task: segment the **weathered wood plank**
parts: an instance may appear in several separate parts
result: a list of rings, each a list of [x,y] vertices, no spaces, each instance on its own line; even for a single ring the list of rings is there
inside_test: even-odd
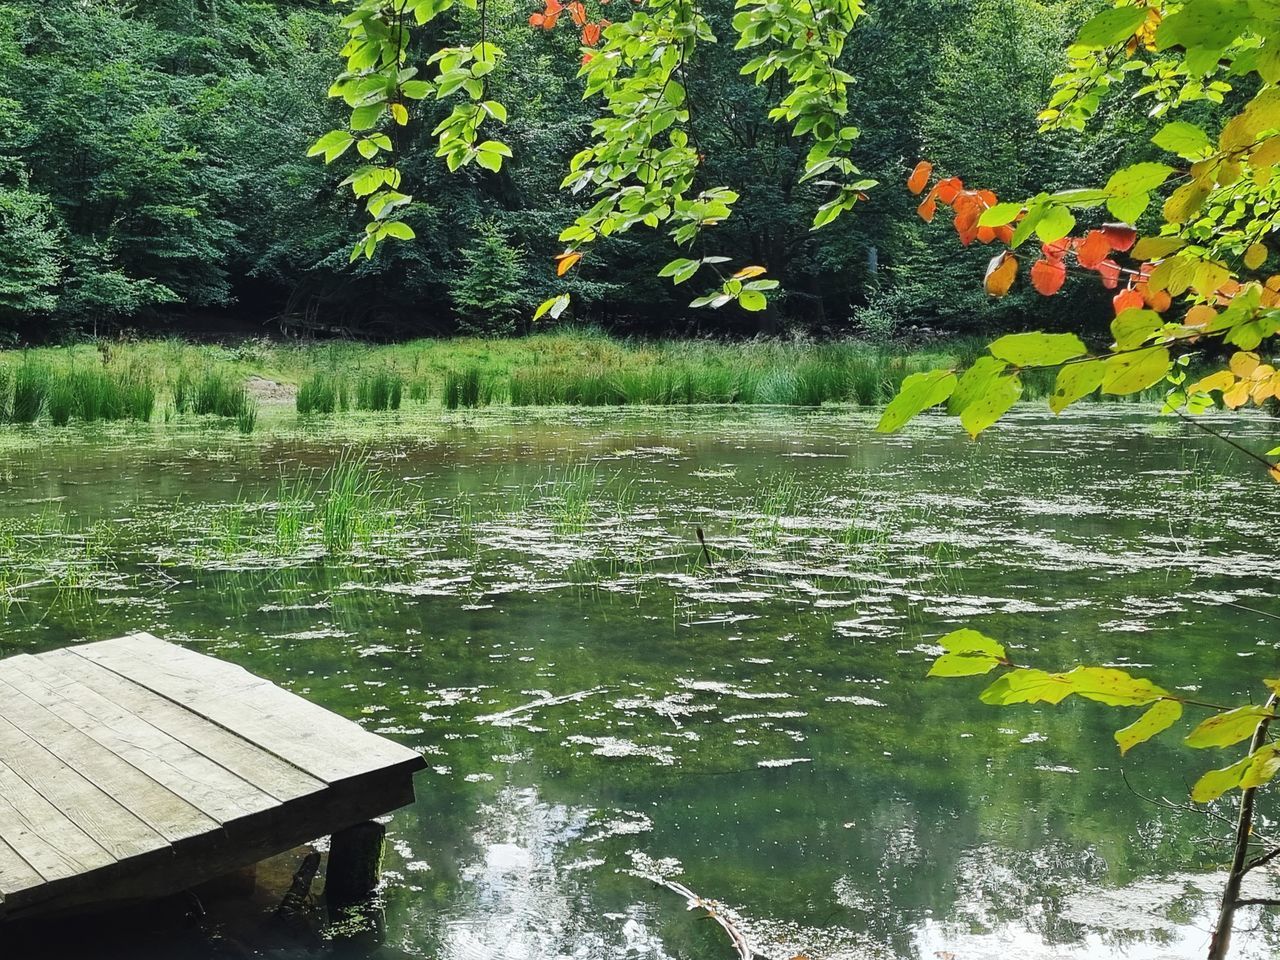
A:
[[[0,839],[0,900],[15,893],[42,884],[43,878],[7,843]]]
[[[52,712],[10,682],[19,678],[15,669],[6,669],[0,677],[0,718],[14,726],[108,796],[127,802],[130,812],[157,833],[171,843],[199,835],[217,827],[219,822],[205,815],[165,787]]]
[[[3,826],[3,840],[46,880],[57,880],[112,865],[116,860],[87,834],[6,765],[0,761],[0,822]]]
[[[115,859],[134,857],[170,849],[168,841],[113,797],[60,759],[43,744],[27,735],[7,720],[0,718],[0,758],[13,772],[87,834]]]
[[[37,658],[71,682],[78,683],[215,763],[279,801],[288,801],[314,794],[324,789],[325,783],[293,765],[180,705],[153,692],[114,672],[68,650],[60,650],[41,655]]]
[[[270,751],[330,784],[402,763],[410,770],[426,765],[418,753],[373,734],[355,724],[251,674],[238,666],[211,659],[143,633],[127,637],[69,649],[174,701]]]
[[[42,725],[53,731],[61,723],[100,749],[78,742],[69,743],[65,751],[55,750],[61,758],[107,789],[95,773],[103,767],[118,780],[127,780],[132,786],[114,793],[129,798],[130,808],[147,822],[173,828],[177,836],[166,835],[171,840],[186,838],[277,806],[276,799],[88,687],[58,671],[51,661],[30,657],[16,657],[0,663],[0,682],[15,688],[50,716],[29,717],[28,710],[6,711],[0,694],[0,714],[34,736]],[[122,763],[137,775],[131,778],[117,771],[111,760]],[[81,658],[70,657],[76,667],[84,662]]]

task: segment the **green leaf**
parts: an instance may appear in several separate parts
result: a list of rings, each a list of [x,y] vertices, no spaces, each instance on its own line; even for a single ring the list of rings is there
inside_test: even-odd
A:
[[[1042,670],[1027,668],[1020,668],[1004,674],[983,691],[980,697],[982,702],[993,705],[1044,702],[1055,704],[1059,703],[1072,692],[1070,681],[1061,674],[1052,674]]]
[[[1177,700],[1165,699],[1157,702],[1142,714],[1137,721],[1117,731],[1114,736],[1122,755],[1137,744],[1145,742],[1171,726],[1179,720],[1183,712],[1183,705]]]
[[[1004,202],[985,209],[979,219],[979,226],[996,227],[1006,225],[1014,221],[1024,208],[1022,203]]]
[[[1197,726],[1185,739],[1186,745],[1195,748],[1225,747],[1239,742],[1250,737],[1262,719],[1272,715],[1270,711],[1261,706],[1252,705],[1237,708],[1209,717]]]
[[[1059,370],[1049,402],[1050,409],[1056,414],[1060,414],[1065,408],[1097,390],[1103,381],[1105,366],[1103,360],[1090,360],[1077,363],[1068,363]]]
[[[939,643],[947,652],[937,658],[928,672],[928,676],[952,677],[985,674],[1007,660],[1005,648],[999,643],[975,630],[965,628],[951,632],[940,639]]]
[[[1152,139],[1153,144],[1186,159],[1197,159],[1205,149],[1211,147],[1211,142],[1208,136],[1200,127],[1185,121],[1173,121],[1165,125]]]
[[[1151,191],[1163,184],[1174,171],[1172,167],[1161,163],[1145,162],[1131,165],[1115,172],[1108,181],[1106,189],[1110,196],[1107,205],[1109,211],[1120,220],[1129,223],[1135,223],[1149,204]]]
[[[1103,361],[1104,371],[1101,386],[1103,392],[1114,395],[1127,395],[1139,392],[1157,383],[1164,377],[1170,366],[1169,351],[1163,347],[1154,347],[1134,352],[1114,355]]]
[[[995,376],[985,387],[980,395],[964,407],[959,413],[960,422],[971,438],[975,438],[1002,417],[1021,396],[1022,386],[1020,378],[1016,374]]]
[[[429,96],[432,91],[432,86],[430,82],[423,80],[410,80],[400,84],[400,91],[405,97],[416,100],[420,100]]]
[[[678,258],[665,265],[658,273],[658,277],[673,277],[673,284],[682,283],[693,277],[701,266],[701,261],[683,258]]]
[[[1017,366],[1055,366],[1086,354],[1086,347],[1076,335],[1071,333],[1053,334],[1031,332],[1003,336],[991,344],[988,349],[995,357]]]
[[[956,387],[957,379],[954,373],[948,370],[936,370],[912,374],[905,378],[897,395],[887,406],[876,428],[878,432],[889,433],[896,431],[921,412],[946,400]]]
[[[1155,311],[1138,308],[1131,308],[1124,311],[1114,318],[1111,324],[1111,330],[1118,349],[1127,350],[1137,347],[1151,339],[1164,325],[1164,319]]]
[[[1210,771],[1201,776],[1192,789],[1191,796],[1195,802],[1207,803],[1220,797],[1229,790],[1239,786],[1244,775],[1253,761],[1251,755],[1227,767]]]
[[[1240,785],[1242,789],[1256,788],[1263,785],[1273,779],[1280,770],[1280,748],[1275,744],[1265,744],[1252,754],[1250,758],[1251,762],[1241,780]]]
[[[352,111],[350,122],[351,129],[357,131],[371,129],[376,125],[386,109],[386,103],[378,103],[360,107]]]
[[[564,310],[569,305],[570,299],[570,294],[566,293],[548,299],[539,305],[533,316],[533,320],[536,321],[549,313],[553,319],[557,319]]]
[[[1074,214],[1065,206],[1054,204],[1046,207],[1045,213],[1036,226],[1035,231],[1037,236],[1045,243],[1053,243],[1069,235],[1076,222]]]
[[[1153,702],[1170,694],[1147,679],[1133,677],[1124,671],[1115,668],[1080,666],[1065,674],[1072,684],[1073,692],[1082,697],[1113,706],[1138,706]]]
[[[1130,38],[1146,19],[1148,11],[1144,5],[1107,9],[1096,15],[1084,24],[1076,38],[1075,45],[1087,49],[1104,49]]]
[[[758,312],[764,310],[767,305],[767,299],[764,293],[757,290],[747,289],[743,289],[738,296],[739,305],[745,310],[752,312]]]
[[[412,228],[406,223],[402,221],[392,221],[383,225],[381,229],[382,235],[404,240],[412,240],[416,235]]]

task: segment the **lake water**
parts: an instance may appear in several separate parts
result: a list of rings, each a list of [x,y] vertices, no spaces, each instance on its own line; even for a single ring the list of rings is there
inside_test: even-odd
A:
[[[133,929],[127,950],[104,939],[78,957],[325,956],[459,960],[732,957],[728,937],[662,879],[719,902],[763,957],[959,960],[1201,956],[1226,856],[1223,824],[1181,808],[1190,780],[1236,753],[1190,754],[1170,735],[1120,758],[1110,735],[1137,714],[1092,703],[994,708],[977,702],[983,679],[924,680],[937,636],[966,624],[1006,641],[1019,661],[1058,670],[1079,662],[1114,664],[1219,701],[1266,694],[1257,679],[1277,674],[1276,484],[1189,427],[1117,404],[1061,418],[1027,408],[973,443],[940,417],[888,438],[874,434],[872,416],[843,410],[544,411],[356,416],[305,424],[280,411],[252,438],[203,423],[4,433],[0,538],[0,654],[37,651],[142,629],[232,661],[426,754],[417,803],[390,818],[384,936],[263,932],[243,917]],[[281,534],[281,491],[304,501],[338,458],[357,459],[377,485],[375,517],[356,516],[350,545],[325,546],[313,511]],[[1251,909],[1242,913],[1235,956],[1272,957],[1280,941],[1277,923]],[[1263,451],[1276,443],[1271,420],[1229,418],[1220,424]]]

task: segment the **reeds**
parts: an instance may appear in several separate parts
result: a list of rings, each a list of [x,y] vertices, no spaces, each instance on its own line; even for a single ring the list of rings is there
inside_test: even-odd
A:
[[[257,407],[245,384],[233,372],[216,367],[194,370],[184,367],[179,372],[171,389],[175,408],[179,414],[211,415],[235,420],[240,433],[250,434],[256,426]]]
[[[398,410],[401,405],[403,386],[403,379],[397,371],[389,368],[383,368],[374,372],[363,375],[357,383],[355,394],[355,405],[358,410]]]
[[[296,394],[295,405],[298,413],[304,416],[314,414],[333,414],[340,406],[340,399],[345,392],[342,378],[332,371],[317,370],[301,383]]]
[[[442,392],[442,404],[447,409],[472,408],[489,405],[492,401],[493,393],[491,384],[479,366],[469,366],[459,370],[451,369],[446,372]]]

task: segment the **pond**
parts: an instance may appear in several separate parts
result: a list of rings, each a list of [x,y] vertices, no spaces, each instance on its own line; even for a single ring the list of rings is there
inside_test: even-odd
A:
[[[1273,483],[1193,429],[1125,405],[1093,405],[1059,420],[1029,407],[973,443],[950,421],[926,418],[898,437],[875,435],[872,415],[842,409],[534,410],[471,415],[405,414],[301,422],[280,411],[253,437],[197,423],[4,433],[0,530],[0,654],[37,651],[141,629],[230,660],[425,753],[416,804],[391,817],[384,936],[240,942],[214,920],[172,931],[134,930],[127,957],[168,959],[227,955],[466,958],[721,958],[733,955],[726,933],[673,887],[714,899],[763,956],[787,958],[1163,958],[1201,955],[1226,853],[1220,823],[1181,808],[1189,781],[1225,755],[1190,755],[1168,736],[1120,758],[1111,734],[1137,715],[1088,702],[999,708],[978,702],[982,679],[924,680],[939,635],[964,624],[1006,641],[1020,661],[1056,669],[1082,661],[1118,665],[1219,701],[1262,694],[1257,678],[1276,673],[1277,564],[1268,549],[1277,518]],[[1251,909],[1241,918],[1237,957],[1274,956],[1280,928]],[[1234,436],[1267,450],[1276,429],[1264,418],[1230,419]]]

